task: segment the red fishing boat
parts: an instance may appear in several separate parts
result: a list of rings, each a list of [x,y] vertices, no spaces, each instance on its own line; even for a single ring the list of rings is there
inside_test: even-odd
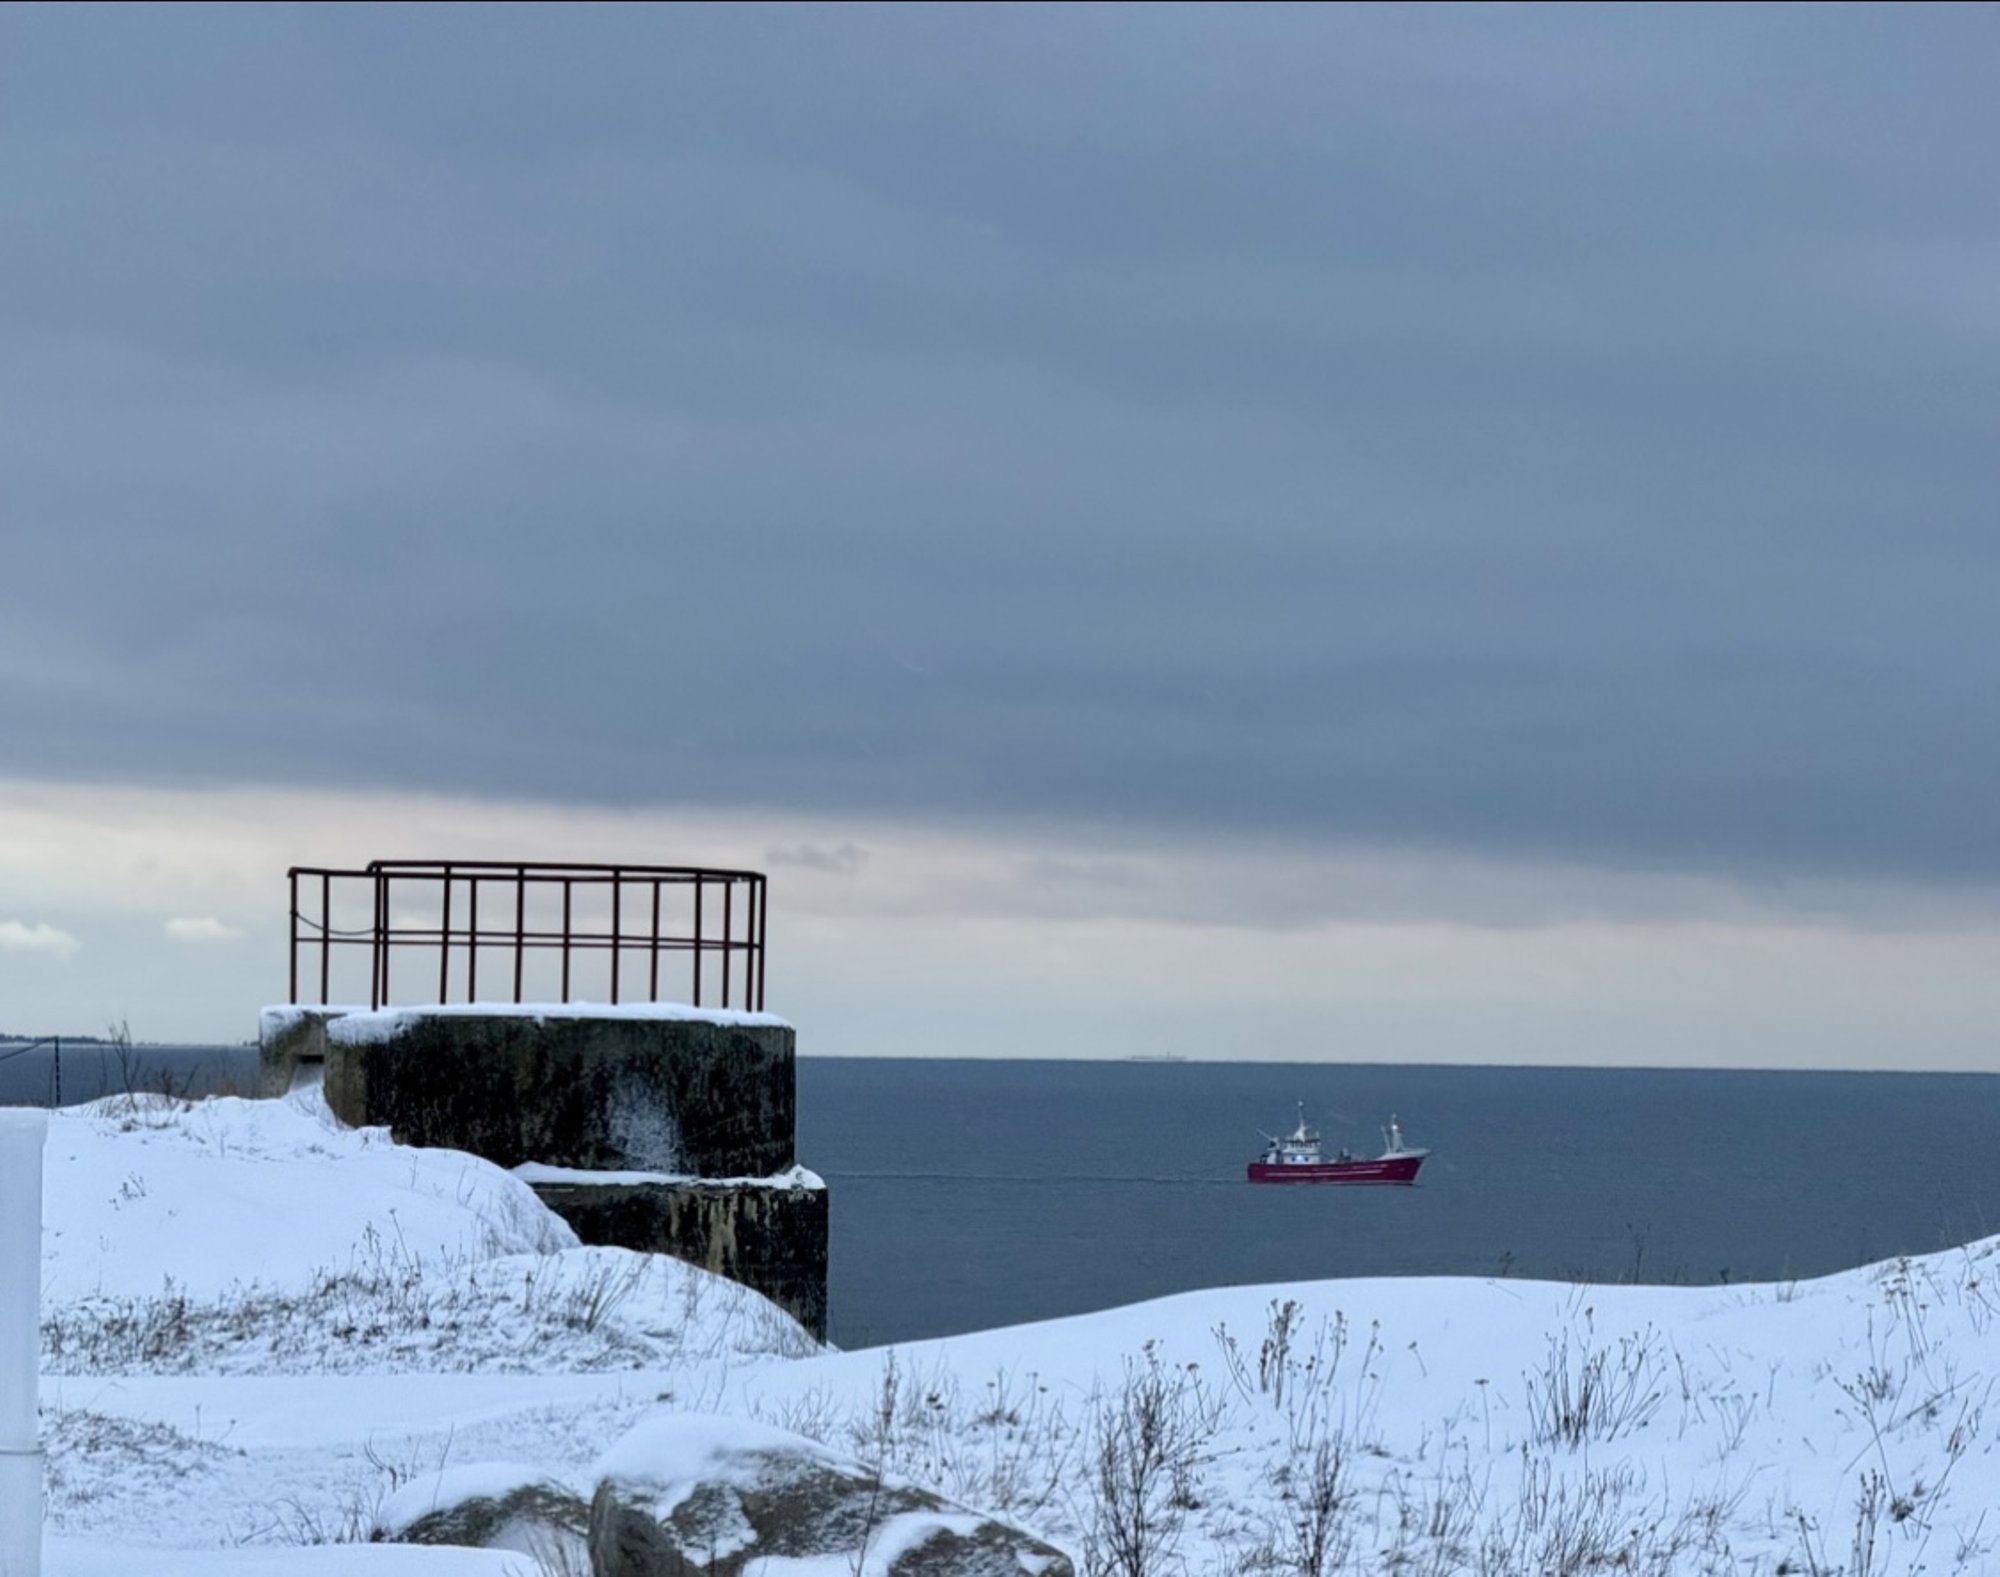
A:
[[[1319,1134],[1307,1126],[1301,1102],[1297,1129],[1286,1138],[1266,1134],[1267,1146],[1262,1156],[1248,1165],[1248,1181],[1255,1183],[1315,1183],[1361,1185],[1411,1185],[1430,1150],[1406,1146],[1396,1117],[1392,1116],[1384,1131],[1385,1151],[1376,1158],[1355,1157],[1343,1148],[1332,1159],[1324,1158]]]

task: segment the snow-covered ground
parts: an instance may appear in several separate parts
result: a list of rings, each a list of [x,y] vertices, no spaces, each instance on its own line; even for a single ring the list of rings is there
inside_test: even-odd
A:
[[[2000,1239],[1800,1284],[1694,1289],[1435,1279],[1328,1282],[1199,1292],[1087,1316],[880,1351],[823,1351],[765,1299],[672,1260],[580,1246],[519,1179],[472,1156],[394,1146],[382,1132],[344,1130],[309,1089],[280,1102],[113,1100],[56,1114],[47,1151],[43,1429],[49,1453],[50,1577],[533,1573],[526,1556],[355,1544],[462,1485],[551,1479],[589,1495],[599,1461],[642,1420],[684,1410],[785,1428],[1043,1535],[1090,1569],[1128,1573],[1836,1573],[2000,1573],[2000,1413],[1993,1408]]]

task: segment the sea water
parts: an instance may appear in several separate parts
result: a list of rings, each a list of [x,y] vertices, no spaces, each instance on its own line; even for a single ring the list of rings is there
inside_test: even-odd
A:
[[[830,1337],[843,1347],[878,1345],[1076,1313],[1204,1287],[1352,1276],[1469,1275],[1705,1284],[1802,1279],[1903,1253],[1933,1252],[2000,1231],[2000,1076],[1851,1074],[1359,1065],[851,1060],[803,1057],[798,1066],[798,1157],[831,1185]],[[1331,1150],[1376,1151],[1381,1123],[1398,1114],[1409,1142],[1433,1149],[1415,1188],[1258,1187],[1243,1178],[1264,1132],[1289,1130],[1301,1101]],[[145,1047],[123,1060],[112,1048],[64,1045],[64,1100],[72,1102],[123,1087],[253,1088],[255,1049]],[[46,1102],[54,1084],[46,1051],[0,1061],[0,1103]]]
[[[2000,1231],[2000,1077],[1418,1066],[803,1060],[799,1077],[799,1155],[831,1184],[830,1338],[844,1346],[873,1345],[1073,1313],[1204,1287],[1337,1277],[1451,1275],[1704,1283],[1800,1279],[1903,1253],[1931,1252]],[[1409,1144],[1432,1148],[1414,1188],[1251,1186],[1244,1171],[1266,1132],[1290,1130],[1300,1101],[1328,1147],[1376,1153],[1381,1122],[1399,1115]]]

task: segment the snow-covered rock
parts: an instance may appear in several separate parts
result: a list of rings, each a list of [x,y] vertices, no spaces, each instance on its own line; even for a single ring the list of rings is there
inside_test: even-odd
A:
[[[642,1421],[603,1457],[591,1510],[590,1551],[596,1577],[682,1577],[690,1571],[732,1577],[750,1567],[810,1577],[817,1573],[893,1577],[1071,1577],[1070,1563],[1060,1552],[1030,1535],[775,1426],[737,1417],[673,1413]]]
[[[385,1499],[376,1513],[370,1539],[414,1544],[508,1550],[528,1556],[558,1571],[567,1557],[572,1569],[582,1567],[589,1508],[575,1491],[540,1468],[518,1463],[465,1463],[424,1474]]]

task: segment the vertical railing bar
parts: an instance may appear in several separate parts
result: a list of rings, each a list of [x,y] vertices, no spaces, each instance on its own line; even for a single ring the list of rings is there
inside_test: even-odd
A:
[[[516,914],[514,990],[514,1001],[517,1005],[522,1001],[525,939],[525,897],[527,878],[525,866],[516,866],[516,889],[517,893]]]
[[[299,950],[299,933],[298,872],[296,867],[288,872],[290,900],[289,1001],[296,1004],[298,1000]]]
[[[610,1000],[613,1007],[619,1003],[621,939],[621,872],[614,870],[612,877],[613,915],[612,919],[611,940]]]
[[[322,871],[322,911],[321,934],[322,938],[321,1005],[326,1005],[330,1000],[330,965],[332,938],[330,919],[331,900],[330,896],[332,876],[331,871]]]
[[[756,961],[757,981],[756,1010],[762,1012],[765,1006],[765,988],[764,971],[767,952],[766,933],[768,922],[768,890],[766,882],[760,877],[756,883],[758,898],[758,917]]]
[[[723,940],[721,958],[721,1006],[726,1009],[730,1004],[730,987],[733,959],[733,930],[732,913],[734,878],[728,878],[724,883]]]
[[[568,877],[562,879],[563,897],[563,921],[561,947],[562,953],[562,991],[561,1000],[566,1003],[570,1000],[571,954],[572,882]]]
[[[649,980],[649,1000],[655,1002],[659,1001],[659,966],[661,899],[661,882],[656,876],[652,882],[650,963]]]
[[[693,945],[692,952],[693,966],[692,1005],[701,1006],[702,977],[703,879],[698,871],[694,876]]]
[[[443,867],[443,893],[440,941],[439,1005],[448,1004],[448,967],[451,926],[452,866],[447,862]]]
[[[375,921],[375,968],[372,972],[371,989],[371,1007],[378,1009],[387,1005],[389,993],[389,939],[388,935],[389,911],[388,879],[387,874],[377,871],[374,881]]]
[[[478,944],[478,907],[479,877],[474,873],[468,877],[469,888],[468,973],[467,1002],[477,1002],[476,983],[476,959]]]

